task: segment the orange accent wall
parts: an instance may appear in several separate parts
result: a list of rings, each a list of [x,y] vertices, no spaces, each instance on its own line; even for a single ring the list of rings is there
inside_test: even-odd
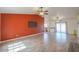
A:
[[[38,15],[32,14],[1,14],[1,31],[2,29],[1,34],[1,39],[2,41],[7,40],[18,37],[29,35],[39,33],[44,31],[44,18]],[[28,21],[33,21],[37,22],[37,27],[35,28],[29,28],[28,25]]]
[[[1,40],[1,13],[0,15],[0,42]]]

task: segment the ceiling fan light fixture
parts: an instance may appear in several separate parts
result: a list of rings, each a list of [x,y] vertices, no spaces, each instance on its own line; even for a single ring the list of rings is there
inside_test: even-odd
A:
[[[35,12],[34,13],[42,16],[47,15],[48,15],[48,10],[47,10],[42,7],[38,7],[34,9]]]
[[[54,16],[50,18],[53,20],[58,21],[63,19],[65,17],[61,16]]]
[[[41,11],[39,15],[42,15],[43,17],[44,13],[42,12]]]

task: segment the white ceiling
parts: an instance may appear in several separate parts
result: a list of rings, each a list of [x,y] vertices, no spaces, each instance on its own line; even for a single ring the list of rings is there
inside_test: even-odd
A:
[[[24,14],[33,13],[33,7],[0,7],[0,13],[15,13]]]
[[[58,14],[65,17],[69,18],[70,17],[76,17],[79,13],[79,8],[75,7],[48,7],[48,16],[51,17],[56,16]],[[0,7],[0,13],[16,13],[25,14],[34,13],[33,7]]]
[[[79,13],[79,8],[75,7],[53,7],[48,9],[49,13],[48,17],[49,15],[50,17],[59,15],[67,18],[72,18],[76,17]]]

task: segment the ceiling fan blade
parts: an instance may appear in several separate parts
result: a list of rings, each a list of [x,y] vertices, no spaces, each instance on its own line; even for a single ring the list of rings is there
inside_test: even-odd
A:
[[[48,13],[43,13],[46,15],[48,15]]]
[[[47,10],[43,12],[49,12]]]
[[[40,12],[38,9],[37,12]]]

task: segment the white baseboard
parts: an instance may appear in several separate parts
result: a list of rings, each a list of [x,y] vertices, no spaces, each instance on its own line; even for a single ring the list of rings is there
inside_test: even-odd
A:
[[[45,32],[41,32],[41,33],[34,34],[21,37],[10,39],[5,41],[1,41],[0,44],[3,43],[16,40],[25,38],[26,37],[31,37],[37,35],[44,33]]]

